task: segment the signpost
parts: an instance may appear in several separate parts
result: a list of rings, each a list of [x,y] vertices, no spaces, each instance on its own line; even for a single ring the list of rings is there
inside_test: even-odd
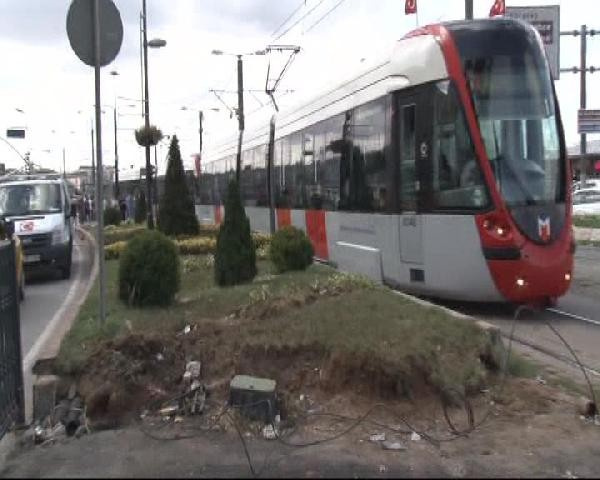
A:
[[[6,132],[6,137],[9,138],[13,138],[24,139],[25,137],[25,130],[23,129],[19,129],[13,128],[11,129],[7,129]]]
[[[67,32],[72,49],[81,61],[87,65],[94,67],[95,73],[95,109],[96,131],[96,191],[97,231],[97,244],[99,267],[99,287],[100,291],[99,314],[101,323],[105,323],[105,288],[103,238],[103,176],[101,132],[101,95],[100,68],[111,63],[119,52],[123,38],[123,27],[119,11],[112,0],[73,0],[69,8],[67,19]]]
[[[529,23],[538,31],[544,44],[552,75],[555,80],[559,80],[560,70],[560,6],[555,5],[549,6],[541,6],[517,7],[507,6],[505,16],[509,18],[519,19]]]
[[[579,134],[600,133],[600,110],[596,110],[580,109],[578,112],[578,122],[577,122]]]

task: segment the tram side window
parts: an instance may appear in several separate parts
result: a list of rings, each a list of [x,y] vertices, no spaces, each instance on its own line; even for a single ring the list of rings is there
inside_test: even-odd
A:
[[[324,122],[322,127],[325,135],[325,143],[324,162],[319,164],[318,171],[319,182],[322,192],[322,196],[323,208],[327,210],[338,210],[340,202],[340,164],[344,145],[343,136],[345,115],[339,115]]]
[[[290,136],[289,141],[289,155],[285,164],[285,185],[283,191],[284,195],[289,201],[289,208],[304,208],[305,202],[303,201],[304,195],[303,148],[302,143],[303,139],[301,133],[297,133]]]
[[[257,206],[268,206],[267,187],[266,149],[266,145],[261,145],[256,147],[254,157],[254,173],[253,177],[255,190],[256,202]]]
[[[251,206],[255,204],[254,196],[253,173],[253,150],[246,150],[242,152],[242,161],[240,179],[241,196],[244,205]]]
[[[352,138],[353,142],[351,172],[352,183],[351,184],[353,208],[360,211],[385,211],[388,203],[385,155],[384,151],[385,145],[386,117],[385,100],[382,98],[357,108],[355,112]]]
[[[412,104],[401,107],[401,131],[400,142],[401,146],[400,151],[401,155],[400,162],[400,173],[401,193],[400,197],[401,209],[404,211],[416,211],[417,207],[416,168],[415,162],[416,146],[416,105]]]
[[[282,139],[275,141],[274,148],[274,160],[272,174],[272,183],[274,203],[276,208],[281,207],[281,194],[283,187],[283,177],[282,154]]]
[[[486,206],[489,202],[487,193],[480,168],[476,158],[473,146],[464,115],[459,103],[455,87],[450,81],[440,81],[433,87],[435,115],[434,136],[433,179],[434,208],[447,208],[478,209]]]

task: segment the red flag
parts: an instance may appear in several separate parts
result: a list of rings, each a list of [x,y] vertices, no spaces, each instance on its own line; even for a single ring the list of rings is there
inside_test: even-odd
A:
[[[496,0],[491,8],[489,15],[491,17],[501,15],[505,15],[505,11],[506,9],[505,4],[505,0]]]
[[[417,0],[405,0],[405,14],[416,14],[417,12]]]

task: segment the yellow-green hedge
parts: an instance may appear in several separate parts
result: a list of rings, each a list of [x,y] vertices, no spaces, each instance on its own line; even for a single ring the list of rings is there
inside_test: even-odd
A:
[[[201,237],[182,238],[174,240],[180,255],[199,255],[214,254],[216,250],[216,238],[212,236],[199,236]],[[266,258],[271,237],[265,234],[255,233],[252,234],[257,251],[257,255],[259,259]],[[125,248],[127,241],[119,241],[105,246],[105,257],[107,260],[118,259]]]

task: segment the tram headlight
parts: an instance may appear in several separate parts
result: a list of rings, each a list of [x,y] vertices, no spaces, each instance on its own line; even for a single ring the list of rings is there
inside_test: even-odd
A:
[[[517,286],[522,287],[524,287],[526,285],[526,281],[522,278],[517,278],[516,282]]]
[[[568,272],[567,272],[564,277],[567,282],[571,280],[571,274]]]

